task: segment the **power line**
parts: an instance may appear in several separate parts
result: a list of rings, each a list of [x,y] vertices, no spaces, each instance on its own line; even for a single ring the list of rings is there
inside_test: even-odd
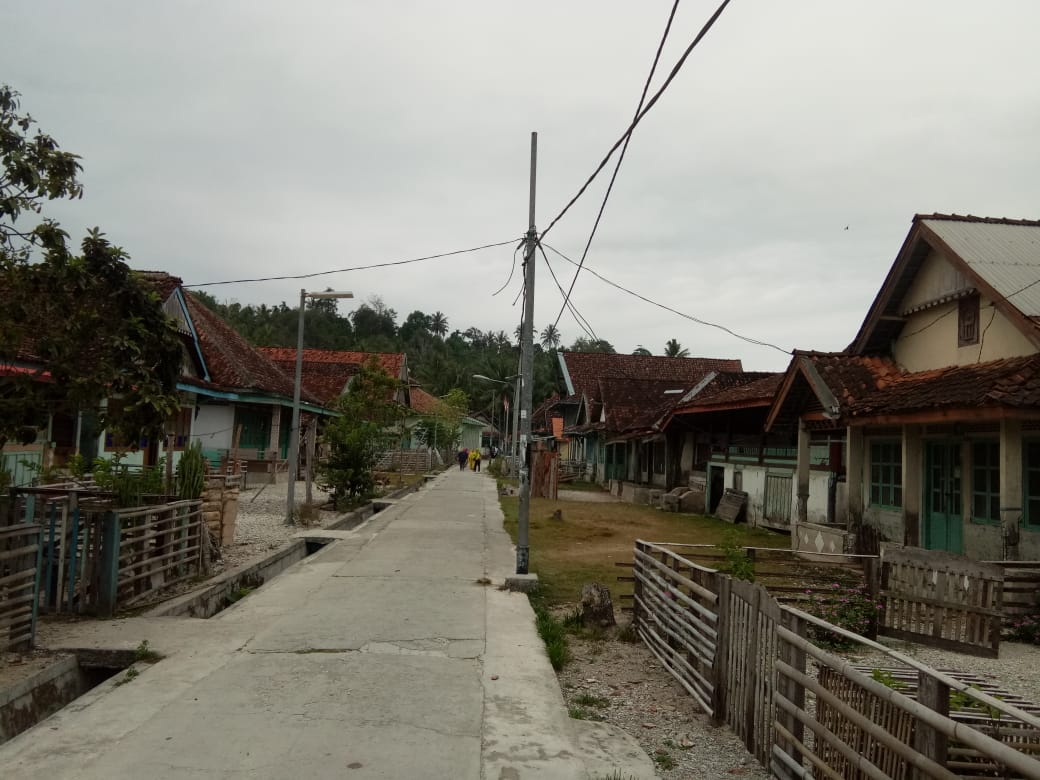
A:
[[[594,223],[577,268],[566,293],[560,310],[554,322],[554,327],[558,324],[564,310],[567,306],[579,275],[586,259],[617,177],[631,139],[630,131],[624,141]],[[665,28],[655,54],[653,62],[643,87],[633,120],[634,123],[638,118],[643,106],[658,65],[678,7],[679,0],[674,0]]]
[[[570,295],[564,291],[543,249],[538,245],[547,267],[564,301],[563,306],[570,311],[579,327],[591,338],[595,341],[599,341],[598,337],[593,330],[591,325],[585,317],[578,312],[577,308],[570,299]],[[558,320],[553,324],[553,328],[557,328]]]
[[[726,326],[701,319],[685,313],[647,297],[609,279],[588,266],[584,268],[605,283],[645,302],[699,324],[721,330],[734,337],[753,345],[769,347],[788,355],[792,354],[791,350],[785,349],[775,344],[739,334]],[[549,249],[566,261],[577,267],[578,263],[550,245],[543,244]]]
[[[506,289],[511,281],[515,271],[517,254],[522,247],[524,242],[522,240],[514,250],[510,273],[505,283],[496,291],[492,293],[492,297],[496,296]]]
[[[510,240],[442,253],[404,260],[386,262],[360,266],[336,269],[305,274],[240,279],[180,285],[185,288],[195,288],[231,284],[271,281],[305,279],[318,277],[332,274],[371,269],[404,265],[430,260],[454,256],[512,244],[517,239]]]
[[[591,175],[582,186],[578,192],[566,205],[541,234],[543,238],[584,193],[588,187],[606,165],[614,153],[653,107],[680,71],[689,55],[711,28],[728,5],[731,0],[724,0],[716,10],[684,52],[671,71],[663,84],[651,98],[622,135],[613,145]]]

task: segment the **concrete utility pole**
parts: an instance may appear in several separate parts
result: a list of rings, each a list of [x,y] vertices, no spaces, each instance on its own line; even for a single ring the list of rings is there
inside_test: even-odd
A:
[[[527,574],[529,565],[529,520],[531,495],[530,466],[531,427],[533,408],[533,324],[537,233],[535,225],[535,204],[537,149],[537,132],[531,132],[531,145],[529,213],[529,227],[525,237],[525,250],[524,259],[525,279],[524,314],[521,333],[521,363],[519,421],[519,453],[521,458],[519,477],[519,501],[516,564],[516,574]]]

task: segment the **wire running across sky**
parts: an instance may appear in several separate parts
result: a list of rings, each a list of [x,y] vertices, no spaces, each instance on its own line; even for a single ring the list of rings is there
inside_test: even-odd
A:
[[[455,256],[512,244],[518,240],[512,237],[509,240],[410,259],[378,263],[360,266],[335,269],[305,274],[250,278],[181,285],[185,288],[197,288],[221,285],[257,282],[290,280],[314,278],[333,274],[403,265]]]
[[[567,291],[563,295],[563,304],[553,323],[554,327],[558,326],[564,310],[568,305],[579,275],[586,259],[626,153],[631,139],[631,130],[626,136],[595,220],[578,265]],[[680,0],[674,0],[666,25],[642,90],[632,122],[638,119],[657,68],[673,22]]]
[[[605,283],[619,290],[635,297],[645,302],[698,324],[718,329],[736,338],[753,345],[768,347],[788,355],[793,354],[793,350],[783,348],[775,344],[743,335],[723,325],[705,320],[683,312],[645,296],[607,278],[587,265],[583,268]],[[550,245],[542,244],[547,248],[562,259],[575,266],[579,264]]]

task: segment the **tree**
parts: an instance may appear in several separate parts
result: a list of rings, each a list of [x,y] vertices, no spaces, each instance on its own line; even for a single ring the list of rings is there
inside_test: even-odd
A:
[[[448,319],[442,312],[438,311],[430,317],[430,328],[431,332],[443,338],[448,333]]]
[[[416,427],[416,434],[420,442],[431,448],[442,450],[455,450],[461,439],[461,422],[469,406],[469,396],[460,388],[453,388],[441,398],[441,402],[433,413],[424,417]]]
[[[632,354],[640,356],[652,356],[652,352],[641,345],[638,345]]]
[[[576,352],[598,352],[603,353],[616,354],[616,350],[608,341],[601,339],[594,339],[587,337],[580,337],[570,346],[569,351]]]
[[[0,257],[6,270],[13,262],[28,260],[34,246],[62,244],[65,235],[54,221],[46,217],[37,225],[29,227],[15,225],[24,212],[40,214],[46,200],[82,198],[83,188],[77,178],[82,169],[77,155],[61,151],[54,139],[38,130],[30,137],[35,120],[28,114],[19,114],[19,93],[5,85],[0,85],[0,163],[2,167],[0,178]]]
[[[557,349],[561,342],[561,335],[557,327],[553,324],[549,324],[540,332],[540,342],[545,349]]]
[[[0,86],[0,304],[4,308],[0,329],[0,366],[18,367],[0,374],[0,446],[10,437],[29,441],[52,413],[74,415],[80,411],[95,413],[100,424],[129,442],[162,435],[165,421],[180,407],[176,387],[181,368],[182,344],[156,293],[125,264],[126,253],[111,244],[96,227],[81,243],[81,255],[75,257],[66,246],[67,236],[57,223],[47,217],[31,228],[18,223],[26,213],[41,214],[46,200],[81,197],[82,188],[76,177],[81,169],[76,155],[60,152],[52,138],[40,132],[29,138],[34,121],[29,115],[18,115],[18,94],[8,87]]]
[[[348,392],[338,400],[337,408],[341,416],[333,419],[326,427],[323,439],[329,448],[329,456],[318,468],[318,483],[322,488],[333,492],[336,498],[358,499],[366,497],[372,493],[374,486],[373,470],[380,456],[399,434],[398,426],[406,411],[394,399],[400,382],[382,371],[374,359],[362,367],[352,380]]]
[[[669,357],[673,357],[684,358],[689,356],[689,351],[683,347],[676,339],[671,339],[667,341],[665,348],[664,356]]]

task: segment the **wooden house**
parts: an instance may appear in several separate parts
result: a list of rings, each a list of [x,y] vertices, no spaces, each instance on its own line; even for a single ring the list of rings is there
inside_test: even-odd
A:
[[[805,549],[835,550],[878,536],[883,540],[991,559],[1040,558],[1040,222],[934,214],[917,216],[851,346],[842,353],[795,353],[767,416],[766,429],[797,448],[792,514],[796,524],[794,544]]]

